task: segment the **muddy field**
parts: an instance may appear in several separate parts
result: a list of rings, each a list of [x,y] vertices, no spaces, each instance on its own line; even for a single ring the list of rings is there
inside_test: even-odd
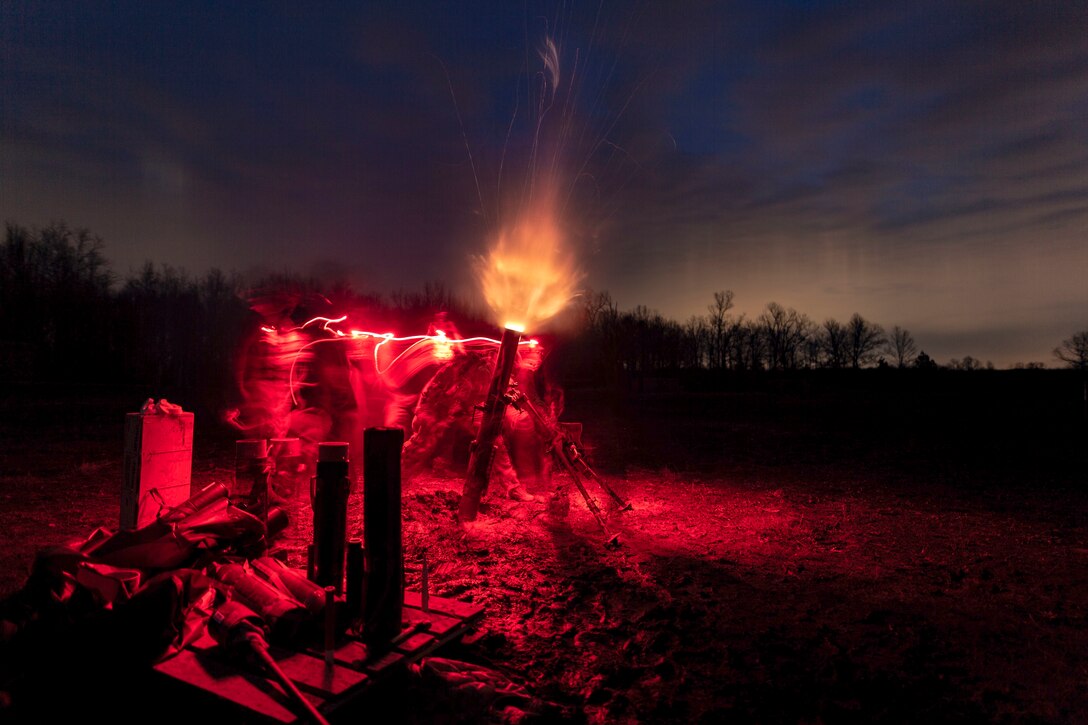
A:
[[[567,419],[583,421],[595,465],[634,508],[608,516],[621,544],[611,549],[577,497],[567,526],[547,519],[542,504],[490,499],[478,523],[463,528],[455,519],[461,480],[427,476],[404,482],[404,528],[408,587],[418,586],[422,548],[427,546],[434,592],[485,605],[485,623],[449,656],[488,667],[518,684],[501,698],[450,692],[421,680],[405,721],[515,719],[518,713],[592,722],[800,722],[970,720],[1050,722],[1088,722],[1088,496],[1085,491],[1085,433],[1076,378],[979,373],[977,378],[897,379],[867,376],[862,384],[822,379],[762,381],[757,389],[615,395],[569,389]],[[0,586],[5,594],[18,588],[36,548],[116,523],[121,475],[121,412],[143,400],[138,391],[19,391],[6,396],[0,452]],[[232,462],[231,434],[198,418],[194,481],[229,480]]]

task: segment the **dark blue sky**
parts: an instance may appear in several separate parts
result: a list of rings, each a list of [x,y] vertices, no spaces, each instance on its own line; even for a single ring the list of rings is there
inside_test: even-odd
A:
[[[1088,324],[1088,9],[1085,3],[942,2],[372,3],[306,9],[296,3],[122,3],[6,2],[0,6],[0,217],[29,226],[63,220],[103,235],[113,267],[123,273],[148,258],[200,272],[210,266],[344,275],[361,287],[388,291],[438,278],[470,290],[470,255],[483,253],[507,203],[522,193],[536,120],[538,50],[548,34],[557,39],[567,119],[562,147],[571,239],[593,289],[609,289],[623,308],[642,303],[680,320],[703,312],[715,289],[735,289],[739,311],[754,315],[771,299],[821,319],[853,313],[911,328],[922,347],[940,360],[969,354],[999,364],[1048,359],[1051,347]]]

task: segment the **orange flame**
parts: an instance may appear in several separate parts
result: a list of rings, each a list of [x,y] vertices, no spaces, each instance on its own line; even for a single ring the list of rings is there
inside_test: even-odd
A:
[[[572,255],[565,249],[562,231],[548,205],[542,205],[533,213],[522,215],[516,223],[503,229],[486,257],[480,260],[479,275],[485,299],[505,328],[529,329],[559,313],[577,293],[577,286],[582,277]]]

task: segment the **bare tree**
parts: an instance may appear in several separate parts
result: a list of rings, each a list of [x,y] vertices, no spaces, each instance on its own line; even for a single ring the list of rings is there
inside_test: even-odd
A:
[[[584,330],[581,356],[586,370],[607,384],[615,384],[619,379],[622,368],[622,339],[619,308],[608,291],[595,292],[588,290],[584,294],[582,308]]]
[[[588,290],[584,296],[584,313],[587,326],[592,329],[598,329],[613,322],[618,315],[617,305],[612,299],[610,293],[606,291],[595,293]]]
[[[763,327],[755,320],[745,320],[739,327],[738,359],[735,364],[738,368],[742,367],[752,370],[760,370],[764,368],[767,346]]]
[[[1063,340],[1061,344],[1053,350],[1053,356],[1072,368],[1088,371],[1088,329],[1074,334],[1070,338]]]
[[[803,344],[812,326],[807,317],[792,308],[787,309],[775,302],[770,302],[758,320],[762,328],[767,347],[768,361],[770,368],[791,369],[798,367],[803,351]]]
[[[823,351],[822,340],[819,333],[819,328],[813,323],[809,321],[802,347],[803,361],[804,367],[811,369],[816,369],[822,364],[823,356]]]
[[[733,308],[734,293],[730,290],[714,292],[714,302],[708,306],[709,315],[707,321],[710,332],[710,348],[711,366],[717,369],[722,369],[726,366],[728,343],[727,335],[729,328],[728,311]]]
[[[823,349],[825,365],[832,368],[842,368],[846,366],[848,355],[848,332],[846,326],[832,318],[828,318],[822,325],[820,338]]]
[[[730,368],[736,370],[742,370],[749,367],[749,349],[748,322],[743,315],[731,320],[727,330],[727,361]]]
[[[877,354],[884,342],[884,334],[883,329],[879,324],[867,322],[859,313],[854,313],[846,326],[848,334],[848,352],[851,366],[856,369],[875,362]]]
[[[917,353],[917,346],[909,331],[896,325],[892,329],[885,346],[886,352],[893,357],[900,369],[912,365]]]
[[[687,323],[683,326],[682,335],[682,349],[683,367],[694,368],[700,368],[711,364],[710,356],[711,350],[710,332],[706,318],[702,316],[692,315]]]

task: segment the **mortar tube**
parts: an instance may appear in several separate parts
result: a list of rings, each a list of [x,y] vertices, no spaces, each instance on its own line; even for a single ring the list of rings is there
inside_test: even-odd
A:
[[[367,428],[364,433],[364,538],[366,578],[363,637],[370,653],[388,650],[390,641],[401,631],[404,596],[404,588],[401,495],[401,451],[403,444],[403,431],[398,428]]]
[[[507,327],[503,333],[491,383],[484,406],[484,411],[477,437],[472,444],[470,459],[462,496],[459,505],[458,516],[461,521],[474,521],[477,516],[481,497],[487,489],[488,481],[498,439],[501,432],[507,405],[506,395],[515,363],[521,333],[517,330]]]

